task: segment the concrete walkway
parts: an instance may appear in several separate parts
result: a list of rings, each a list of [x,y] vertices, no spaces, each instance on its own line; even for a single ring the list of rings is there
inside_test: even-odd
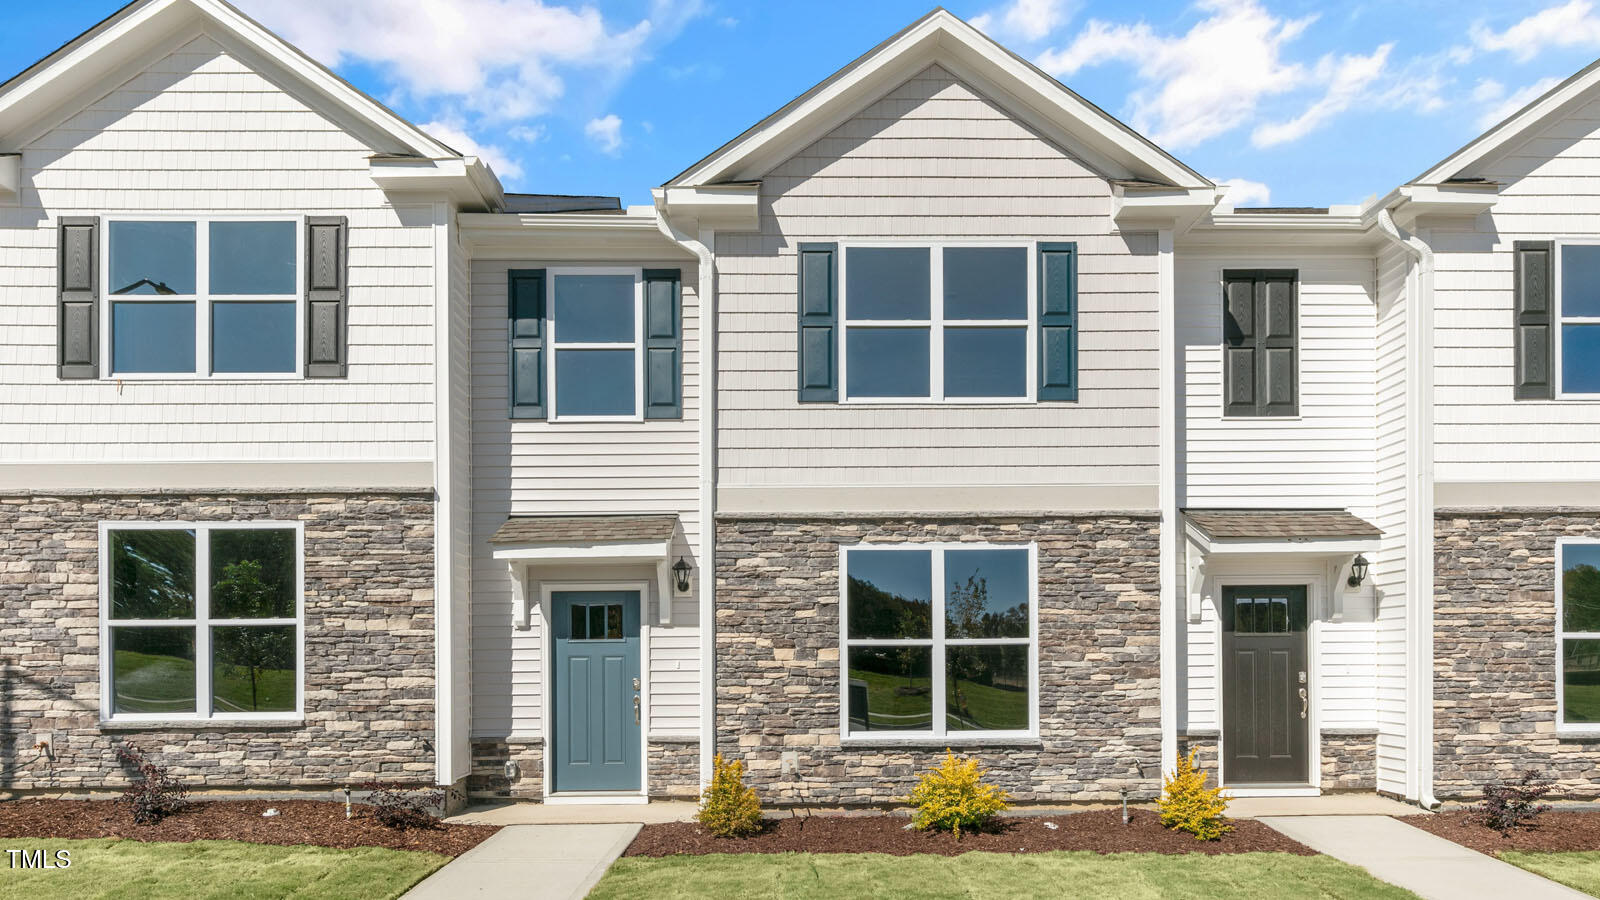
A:
[[[1260,816],[1259,821],[1322,853],[1363,868],[1377,878],[1405,888],[1429,900],[1506,900],[1538,900],[1564,898],[1580,900],[1589,896],[1383,815]]]
[[[481,844],[442,867],[403,896],[403,900],[459,900],[470,897],[493,897],[499,900],[522,897],[537,897],[541,900],[582,900],[638,833],[642,825],[636,823],[583,825],[508,825]]]

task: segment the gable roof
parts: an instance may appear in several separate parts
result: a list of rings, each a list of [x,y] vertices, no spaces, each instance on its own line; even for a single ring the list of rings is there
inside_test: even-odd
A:
[[[930,64],[941,64],[1051,139],[1083,157],[1082,161],[1109,177],[1147,181],[1159,185],[1193,188],[1214,187],[1208,180],[1141,135],[947,10],[936,8],[667,182],[667,187],[693,187],[755,179]]]
[[[1438,185],[1448,182],[1458,182],[1482,174],[1474,169],[1489,158],[1528,136],[1537,129],[1577,105],[1593,99],[1590,95],[1600,83],[1600,59],[1584,68],[1492,127],[1457,151],[1412,180],[1407,184]]]
[[[244,14],[223,0],[135,0],[12,78],[0,85],[0,148],[31,136],[26,132],[88,91],[112,89],[134,73],[128,69],[151,49],[199,29],[234,39],[241,47],[278,66],[307,90],[367,129],[393,142],[391,147],[373,148],[385,152],[402,152],[428,159],[463,159],[462,154],[441,143]]]

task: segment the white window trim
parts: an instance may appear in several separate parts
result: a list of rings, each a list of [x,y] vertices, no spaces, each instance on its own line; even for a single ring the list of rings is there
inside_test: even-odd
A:
[[[1037,741],[1039,730],[1039,573],[1036,543],[909,542],[884,544],[864,543],[840,547],[839,592],[839,736],[844,742],[895,744],[933,742],[955,745],[1003,741]],[[996,645],[1023,645],[1023,639],[945,639],[945,615],[944,550],[1026,550],[1028,555],[1029,636],[1025,642],[1028,649],[1029,727],[1023,730],[993,730],[949,731],[946,726],[945,675],[945,647],[951,644],[965,646]],[[849,556],[854,551],[932,551],[932,637],[928,639],[850,639],[848,632],[849,610]],[[932,673],[931,688],[933,731],[850,731],[848,706],[849,650],[851,646],[932,646]]]
[[[1576,538],[1559,538],[1556,543],[1555,576],[1555,689],[1557,705],[1556,729],[1558,733],[1567,734],[1600,735],[1600,723],[1578,723],[1568,724],[1565,720],[1564,682],[1565,672],[1564,642],[1566,638],[1600,640],[1600,632],[1566,632],[1564,625],[1564,565],[1565,548],[1569,546],[1600,546],[1600,539]]]
[[[644,418],[644,324],[643,317],[644,281],[642,267],[561,267],[547,269],[545,283],[545,307],[549,333],[548,349],[546,364],[548,422],[642,422]],[[560,276],[627,275],[634,277],[634,333],[632,344],[583,342],[562,344],[559,340],[555,303],[555,283]],[[634,360],[634,385],[635,411],[629,415],[559,415],[556,364],[557,350],[632,350]]]
[[[1553,332],[1552,341],[1554,345],[1553,372],[1556,399],[1581,399],[1592,400],[1600,398],[1600,391],[1590,392],[1567,391],[1564,384],[1564,325],[1600,325],[1600,316],[1563,316],[1562,260],[1566,246],[1600,246],[1600,239],[1576,239],[1570,238],[1555,240],[1555,257],[1553,262],[1551,325]]]
[[[133,213],[103,216],[99,254],[99,292],[101,299],[98,323],[102,381],[282,381],[303,379],[305,364],[305,217],[285,214],[205,214]],[[287,222],[295,224],[295,293],[291,295],[214,295],[210,293],[209,249],[209,224],[213,222]],[[194,222],[196,227],[196,292],[192,295],[111,295],[110,287],[111,224],[118,222]],[[196,307],[196,372],[116,373],[112,351],[112,305],[123,302],[193,302]],[[214,372],[211,356],[212,308],[214,303],[239,302],[291,302],[295,303],[295,363],[292,371],[261,373]]]
[[[305,551],[303,522],[293,521],[107,521],[99,522],[100,717],[103,722],[136,723],[303,720],[305,696]],[[296,701],[294,710],[245,713],[216,713],[212,708],[209,532],[215,530],[294,530],[295,536],[296,581],[295,616],[291,618],[217,620],[228,625],[294,625],[296,629]],[[135,530],[194,530],[196,544],[195,617],[186,619],[112,619],[110,547],[109,532]],[[196,711],[191,713],[117,713],[114,709],[111,628],[131,626],[195,627],[195,671]]]
[[[839,395],[841,404],[878,405],[966,405],[1035,404],[1037,395],[1037,297],[1038,241],[1017,239],[938,240],[885,240],[840,242],[837,267],[839,341],[838,350]],[[943,314],[943,254],[947,248],[1013,247],[1025,250],[1026,282],[1025,319],[947,319]],[[929,248],[930,279],[929,320],[868,320],[850,321],[848,308],[847,263],[850,249]],[[1009,397],[944,397],[944,332],[945,328],[1024,327],[1026,331],[1025,346],[1025,395]],[[930,376],[928,397],[853,397],[848,392],[848,337],[851,328],[928,328],[930,332]]]

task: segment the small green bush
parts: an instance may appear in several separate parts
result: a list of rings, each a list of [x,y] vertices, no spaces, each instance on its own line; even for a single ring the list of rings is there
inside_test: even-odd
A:
[[[762,820],[761,804],[755,790],[744,785],[743,780],[745,769],[742,760],[725,761],[720,753],[714,757],[713,779],[703,796],[697,820],[715,836],[727,838],[752,836],[760,831]]]
[[[946,760],[923,775],[907,799],[916,809],[913,819],[914,826],[921,831],[931,828],[953,832],[959,840],[963,829],[974,830],[983,828],[998,814],[1008,808],[1009,795],[997,787],[982,782],[984,772],[974,758],[958,758],[947,748]]]
[[[1233,829],[1225,815],[1227,803],[1221,788],[1206,788],[1206,772],[1194,766],[1195,752],[1191,751],[1187,757],[1179,755],[1175,772],[1164,780],[1163,793],[1158,803],[1161,823],[1166,827],[1192,834],[1200,841],[1216,840]]]

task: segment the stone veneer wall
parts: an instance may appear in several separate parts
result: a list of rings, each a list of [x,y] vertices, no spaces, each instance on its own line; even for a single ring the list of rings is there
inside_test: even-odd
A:
[[[697,799],[700,793],[699,740],[681,740],[661,741],[651,740],[648,745],[648,784],[650,797],[677,799]]]
[[[1124,787],[1143,800],[1159,793],[1159,518],[1152,516],[1106,514],[1044,518],[876,518],[809,520],[722,518],[717,523],[716,696],[718,752],[746,761],[750,780],[768,804],[866,804],[892,802],[907,795],[918,774],[943,756],[944,741],[911,746],[841,745],[839,730],[839,549],[840,544],[972,541],[1039,544],[1040,741],[962,747],[990,770],[990,778],[1022,801],[1113,800]],[[798,771],[781,774],[784,752],[796,753]]]
[[[0,690],[0,789],[86,789],[127,783],[127,774],[115,760],[114,745],[130,741],[192,787],[340,786],[372,779],[432,783],[434,776],[434,547],[432,494],[133,494],[0,497]],[[100,725],[99,522],[116,520],[297,521],[305,523],[305,716],[302,722]],[[33,749],[40,738],[52,743],[49,758]]]
[[[1557,794],[1575,797],[1600,797],[1600,741],[1556,735],[1555,543],[1561,537],[1600,537],[1600,510],[1439,511],[1435,516],[1434,680],[1435,794],[1442,798],[1475,798],[1489,780],[1516,778],[1529,767],[1558,782]]]
[[[1321,790],[1326,791],[1357,790],[1376,791],[1376,732],[1324,731],[1321,736]]]
[[[543,798],[543,749],[541,740],[511,741],[479,738],[472,741],[472,765],[467,787],[468,796],[475,798],[539,800]],[[693,799],[699,796],[699,741],[653,740],[648,743],[647,759],[649,791],[652,798]],[[518,776],[515,782],[505,776],[505,762],[514,758],[518,764]]]

